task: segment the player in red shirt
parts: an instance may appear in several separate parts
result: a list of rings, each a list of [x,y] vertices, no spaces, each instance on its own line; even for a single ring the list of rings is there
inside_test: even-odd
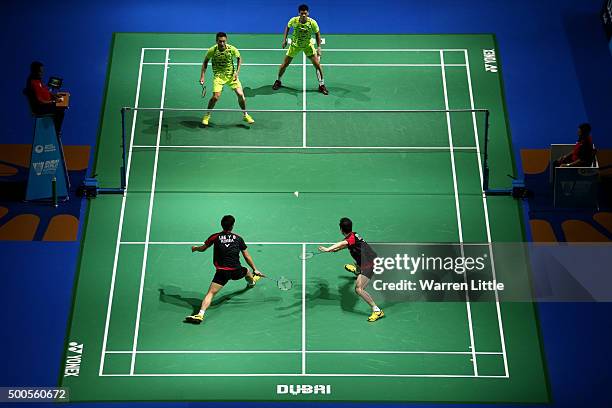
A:
[[[372,309],[372,313],[368,318],[368,322],[373,322],[385,316],[384,312],[378,307],[370,295],[365,289],[373,275],[373,269],[374,259],[378,256],[367,242],[360,236],[352,230],[352,221],[348,218],[341,218],[339,224],[341,233],[344,235],[345,239],[328,247],[320,246],[318,249],[323,252],[337,252],[347,247],[357,266],[350,264],[345,265],[345,269],[356,274],[355,291]]]
[[[212,246],[213,248],[213,261],[216,271],[207,293],[204,298],[201,305],[200,311],[196,314],[186,317],[186,321],[191,323],[200,324],[204,319],[205,312],[210,305],[214,297],[223,287],[230,280],[239,280],[245,277],[248,287],[254,287],[258,280],[265,275],[258,271],[252,259],[247,250],[247,246],[242,237],[232,232],[235,221],[235,218],[231,215],[225,215],[221,221],[222,231],[211,235],[201,246],[192,246],[192,252],[203,252]],[[241,252],[248,265],[252,268],[252,272],[240,264],[240,254]]]

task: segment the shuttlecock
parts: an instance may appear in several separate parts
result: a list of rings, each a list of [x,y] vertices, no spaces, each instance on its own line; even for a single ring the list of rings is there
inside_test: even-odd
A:
[[[295,196],[295,197],[299,197],[299,193],[300,192],[296,191],[293,193]]]

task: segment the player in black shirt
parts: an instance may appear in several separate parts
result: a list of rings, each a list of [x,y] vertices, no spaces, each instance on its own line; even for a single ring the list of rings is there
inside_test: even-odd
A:
[[[339,224],[341,233],[344,235],[345,239],[328,247],[320,246],[318,249],[323,252],[337,252],[347,247],[357,266],[350,264],[345,265],[345,269],[357,275],[355,286],[355,291],[363,300],[369,304],[372,309],[372,313],[368,318],[369,323],[384,317],[384,313],[376,304],[370,295],[365,289],[373,275],[373,268],[374,260],[377,256],[373,249],[356,233],[352,231],[352,221],[348,218],[341,218]]]
[[[207,293],[203,299],[199,313],[186,317],[186,321],[198,324],[203,321],[206,310],[210,305],[214,297],[223,287],[230,280],[238,280],[244,278],[246,279],[248,287],[253,287],[260,278],[266,276],[257,270],[252,259],[247,250],[247,247],[242,237],[232,232],[235,221],[234,217],[230,215],[225,215],[221,221],[222,231],[211,235],[201,246],[192,246],[192,252],[205,252],[209,247],[213,246],[213,261],[216,271]],[[248,265],[252,268],[252,272],[240,264],[240,254],[241,252]]]

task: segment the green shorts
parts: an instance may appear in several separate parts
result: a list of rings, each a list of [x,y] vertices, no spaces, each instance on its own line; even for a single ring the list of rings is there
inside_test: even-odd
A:
[[[312,57],[315,53],[316,51],[314,46],[312,42],[308,45],[305,47],[299,47],[297,46],[292,42],[286,54],[288,56],[292,58],[293,58],[303,51],[307,57]]]

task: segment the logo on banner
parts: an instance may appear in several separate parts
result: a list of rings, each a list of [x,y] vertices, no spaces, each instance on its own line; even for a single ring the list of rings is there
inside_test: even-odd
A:
[[[73,376],[78,377],[80,372],[80,366],[82,361],[83,349],[83,345],[76,342],[70,342],[69,345],[68,351],[74,354],[71,355],[69,353],[66,357],[66,361],[64,369],[64,377]]]
[[[35,152],[39,154],[43,152],[43,148],[44,149],[42,145],[36,145],[34,149]]]
[[[32,167],[33,167],[35,171],[37,176],[40,176],[42,173],[44,162],[34,162],[33,164],[32,162]]]
[[[44,152],[55,152],[57,150],[55,145],[53,144],[46,144],[44,147]]]
[[[43,171],[44,174],[55,174],[59,164],[59,159],[54,159],[56,160],[48,160],[44,162],[44,166]]]
[[[489,49],[491,50],[484,49],[483,54],[485,70],[487,72],[498,73],[496,54],[494,49]]]

